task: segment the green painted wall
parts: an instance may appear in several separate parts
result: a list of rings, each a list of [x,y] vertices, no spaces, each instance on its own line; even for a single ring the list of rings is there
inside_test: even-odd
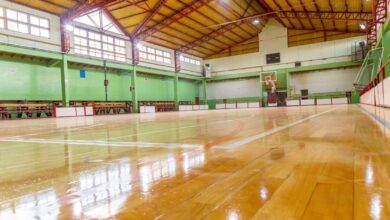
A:
[[[28,61],[10,61],[6,59],[0,59],[0,100],[61,100],[61,77],[60,79],[61,72],[59,67],[46,67],[45,65],[36,63],[31,63]]]
[[[195,98],[198,97],[199,97],[199,83],[191,80],[181,79],[179,79],[179,93],[178,91],[179,97],[179,101],[188,101],[195,102]]]
[[[86,78],[80,78],[80,69],[69,69],[69,90],[70,100],[87,100],[85,101],[94,100],[105,100],[104,73],[104,71],[97,70],[91,69],[86,69]],[[109,80],[108,93],[108,101],[131,101],[132,97],[131,96],[130,88],[131,82],[131,77],[130,73],[119,73],[107,72],[107,79]]]
[[[138,101],[174,101],[174,79],[169,77],[160,76],[156,76],[143,74],[137,74]]]
[[[59,67],[47,67],[46,63],[33,62],[26,60],[11,59],[2,57],[0,60],[0,91],[0,100],[46,100],[48,101],[61,100],[61,71]],[[69,100],[94,100],[101,101],[105,100],[104,75],[104,71],[99,69],[89,68],[82,68],[86,70],[86,78],[80,78],[80,68],[70,66],[69,69]],[[174,78],[166,76],[157,76],[153,75],[139,74],[137,77],[138,101],[174,101]],[[110,72],[109,70],[107,77],[109,81],[108,96],[108,101],[132,101],[132,95],[130,91],[131,79],[131,72]],[[179,78],[179,97],[180,101],[194,101],[199,94],[198,81]]]
[[[382,39],[382,46],[384,47],[383,60],[383,64],[387,62],[390,58],[390,30],[389,30],[383,34]],[[386,70],[386,76],[390,76],[390,67],[387,67]]]

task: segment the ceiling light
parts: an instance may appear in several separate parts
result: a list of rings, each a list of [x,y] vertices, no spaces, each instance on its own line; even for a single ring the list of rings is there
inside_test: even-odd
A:
[[[359,26],[361,30],[366,30],[367,26],[366,23],[360,23]]]
[[[73,26],[69,24],[66,24],[65,27],[66,30],[69,31],[73,31]]]
[[[257,18],[255,19],[251,22],[255,25],[256,25],[260,24],[260,20]]]

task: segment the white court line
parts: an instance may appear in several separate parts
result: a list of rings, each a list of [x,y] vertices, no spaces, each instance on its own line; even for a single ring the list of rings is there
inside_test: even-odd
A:
[[[168,148],[202,148],[204,145],[187,144],[173,143],[161,143],[139,142],[112,142],[104,141],[82,140],[65,140],[45,139],[41,139],[19,138],[0,138],[0,142],[6,142],[29,143],[52,144],[58,144],[65,145],[63,144],[78,145],[100,146],[123,147],[141,147],[145,148],[149,147]]]
[[[245,138],[227,145],[219,146],[212,147],[212,149],[234,149],[257,140],[273,134],[302,123],[306,121],[330,112],[335,110],[338,108],[335,108],[313,115],[307,117],[288,124],[278,127],[272,129],[258,134],[256,135]]]

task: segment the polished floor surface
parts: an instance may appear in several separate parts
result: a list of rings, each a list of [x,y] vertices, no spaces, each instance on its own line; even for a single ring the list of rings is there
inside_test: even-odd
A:
[[[162,113],[156,114],[108,116],[76,118],[0,121],[0,219],[185,219],[227,219],[231,220],[246,219],[336,219],[390,219],[390,154],[389,129],[390,111],[372,107],[353,105],[304,107]]]

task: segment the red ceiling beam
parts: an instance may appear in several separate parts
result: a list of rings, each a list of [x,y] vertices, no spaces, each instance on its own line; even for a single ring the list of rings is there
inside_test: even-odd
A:
[[[204,17],[209,20],[216,24],[220,23],[219,22],[215,20],[215,19],[208,15],[207,15],[200,11],[196,11],[196,12]],[[197,21],[186,14],[185,17],[197,23],[202,27],[205,25],[203,24],[198,21]],[[181,3],[188,7],[191,6],[181,0],[177,0]],[[226,36],[227,39],[235,43],[237,42],[232,38],[228,36]],[[216,41],[220,42],[223,46],[224,45],[226,44],[218,40]],[[201,35],[204,35],[204,33],[201,33]],[[237,34],[233,33],[233,34],[237,36]]]
[[[148,16],[136,27],[131,36],[137,36],[139,33],[152,18],[157,14],[161,7],[163,7],[167,1],[168,0],[161,0],[159,1],[158,1]]]
[[[331,0],[328,0],[328,3],[332,13],[333,12],[334,12],[333,6],[331,2]],[[337,29],[335,21],[333,19],[332,23],[333,25],[333,29],[336,30]]]
[[[221,3],[222,7],[223,7],[228,10],[236,16],[238,17],[236,18],[241,18],[245,16],[246,13],[245,11],[245,14],[241,14],[232,8],[228,5],[223,3]],[[249,26],[253,31],[257,32],[259,31],[256,26],[255,26],[251,23],[250,22]],[[237,4],[235,0],[232,0],[232,2],[236,4],[241,8],[243,8],[238,4]],[[252,33],[248,33],[245,29],[244,31],[249,35],[253,34]]]
[[[257,0],[258,4],[263,8],[265,12],[269,13],[273,13],[275,11],[264,1],[266,0]],[[280,18],[276,17],[275,19],[281,24],[285,27],[287,27],[286,25]]]
[[[213,11],[220,16],[224,18],[226,22],[228,22],[232,20],[230,19],[220,12],[218,11],[214,8],[209,5],[207,5],[208,8]],[[225,10],[229,10],[231,14],[232,13],[239,18],[241,18],[241,16],[240,15],[235,13],[227,6],[222,2],[220,2],[221,6],[225,8]],[[238,25],[234,23],[233,24],[238,28],[245,33],[250,36],[251,34]],[[237,33],[231,32],[234,34],[240,39],[243,39],[243,36],[239,35],[235,34]]]
[[[110,7],[109,9],[112,13],[118,10],[128,7],[142,3],[144,3],[148,0],[138,0],[133,2],[127,1],[125,1],[131,4],[126,4],[121,6],[115,7]]]
[[[69,10],[69,8],[63,5],[59,4],[55,2],[44,0],[39,0],[47,4],[52,5],[59,8],[67,10],[68,8]]]
[[[345,21],[364,21],[371,20],[372,18],[372,14],[370,13],[352,12],[326,12],[306,11],[282,11],[274,13],[276,14],[273,15],[276,16],[280,18],[301,19],[315,19],[326,20]]]
[[[276,11],[282,11],[282,7],[278,4],[279,3],[274,0],[272,0],[275,5],[277,6],[278,10]],[[296,28],[294,24],[290,19],[291,18],[287,18],[287,20],[292,28]]]
[[[223,36],[225,33],[230,31],[237,27],[237,25],[243,24],[243,23],[247,22],[246,20],[242,20],[242,21],[225,25],[218,29],[192,42],[182,46],[178,49],[179,51],[184,52],[188,51],[197,46],[199,46],[207,42],[220,36]],[[227,48],[224,48],[219,51],[222,51],[226,49]],[[243,42],[242,41],[238,42],[239,43]],[[250,36],[251,38],[254,36]]]
[[[307,28],[303,29],[290,29],[288,30],[301,31],[311,31],[306,33],[301,33],[294,35],[289,35],[289,37],[308,34],[319,32],[335,32],[347,34],[350,33],[363,34],[364,36],[365,32],[363,31],[357,30],[341,31],[330,29],[310,29]]]
[[[301,0],[300,1],[300,3],[302,7],[304,12],[308,12],[308,11],[304,5],[303,1]],[[309,19],[309,22],[311,26],[311,28],[315,28],[315,25],[313,23],[311,19]]]
[[[186,14],[185,17],[190,20],[197,24],[201,27],[202,27],[205,25],[195,19],[192,18]],[[182,25],[196,32],[200,35],[204,35],[205,34],[193,28],[188,26],[188,25],[181,23],[183,22],[178,22],[178,24]],[[181,12],[174,9],[169,6],[166,7],[176,13],[180,13]],[[225,45],[225,43],[219,40],[215,40],[219,43],[223,45]],[[211,20],[213,20],[212,19],[204,15],[203,13],[199,12],[198,13],[200,14]],[[235,41],[229,37],[227,37],[227,39],[233,42]],[[184,2],[183,4],[187,6]],[[182,3],[180,0],[179,1]]]
[[[164,28],[171,26],[169,25],[176,22],[186,16],[185,15],[185,14],[189,14],[193,12],[198,10],[214,0],[196,0],[188,7],[186,7],[181,10],[181,13],[176,13],[170,17],[165,19],[162,21],[148,28],[140,33],[137,37],[138,39],[143,40]]]
[[[105,8],[106,7],[112,4],[114,4],[122,1],[124,0],[93,0],[89,1],[86,1],[86,3],[81,4],[78,6],[71,9],[61,17],[66,21],[71,21],[76,18],[81,16],[92,11],[92,10]]]
[[[294,8],[291,4],[289,0],[286,0],[287,5],[289,6],[290,10],[293,10],[291,11],[295,13],[295,9]],[[304,28],[305,28],[304,24],[303,24],[301,19],[298,19],[298,21],[301,27]]]
[[[180,34],[181,35],[186,36],[192,39],[195,39],[195,37],[185,32],[178,30],[178,29],[171,26],[169,26],[169,28],[179,33],[179,35],[176,35],[169,34],[165,32],[162,29],[158,32],[169,36],[173,38],[176,38],[182,41],[187,42],[189,41],[179,37]],[[196,30],[192,27],[191,27],[184,23],[177,21],[177,23],[187,28],[196,32],[201,36],[205,35],[201,32],[197,30]],[[213,43],[210,43],[208,44],[212,46],[221,49],[222,47]],[[176,13],[183,13],[180,11],[178,11],[174,9],[171,9],[167,4],[166,7],[167,8],[172,10]],[[157,12],[157,14],[163,17],[167,17],[167,16],[159,12]],[[194,20],[186,15],[185,13],[184,16],[191,20]],[[132,37],[135,39],[140,40],[140,38],[137,38],[137,36]],[[146,9],[140,6],[136,6],[138,7],[144,10]],[[224,43],[218,40],[216,41],[224,45]],[[203,47],[201,48],[208,49],[208,47]],[[189,6],[187,5],[183,3],[185,6]],[[157,23],[158,23],[158,21],[154,21]],[[178,1],[182,3],[180,0]]]

